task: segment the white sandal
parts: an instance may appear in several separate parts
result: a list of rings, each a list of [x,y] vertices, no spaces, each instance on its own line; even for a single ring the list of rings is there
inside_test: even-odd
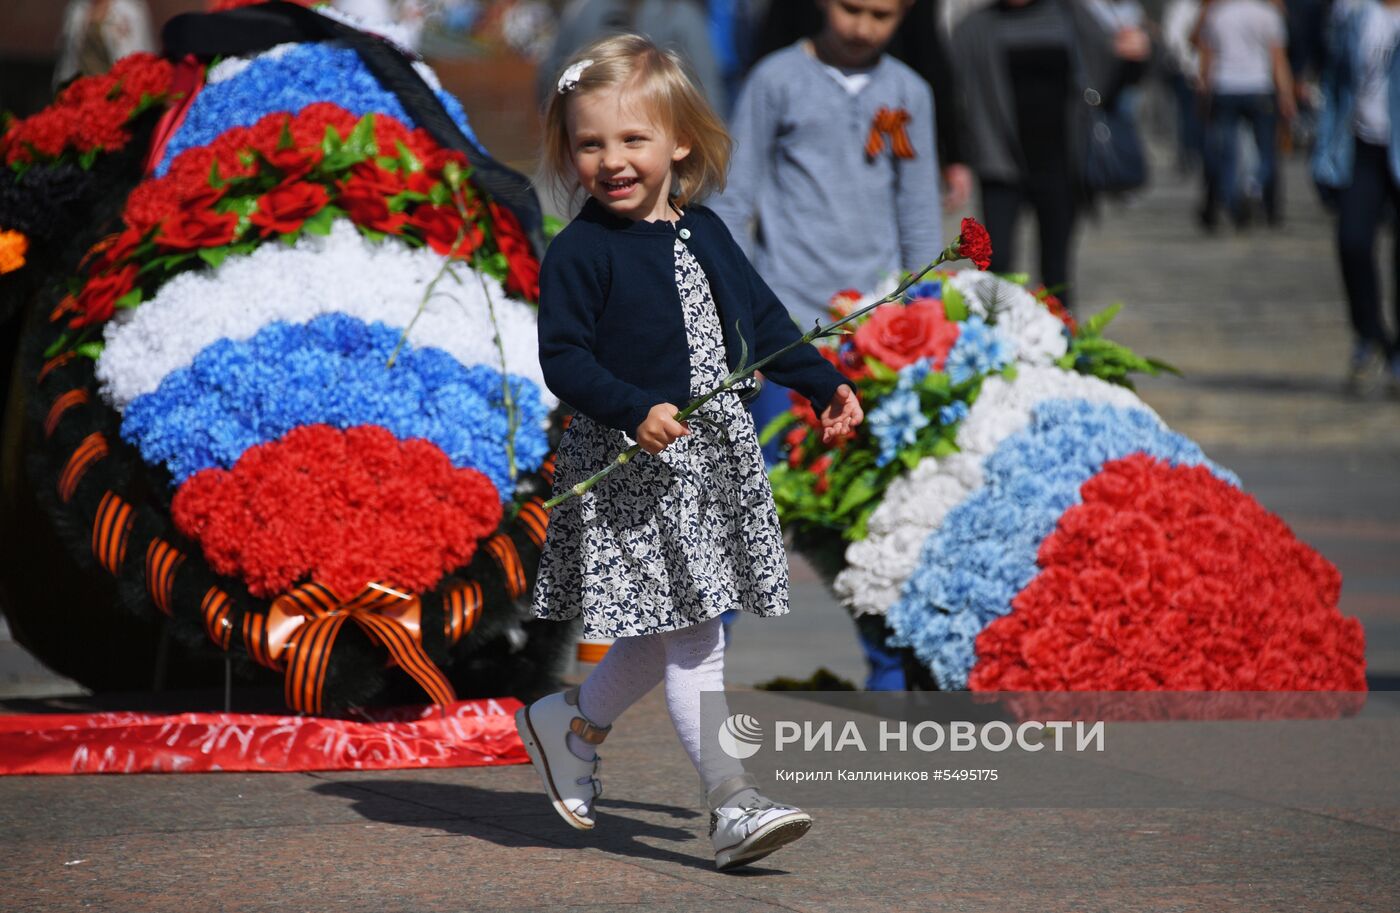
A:
[[[812,822],[810,815],[795,807],[783,805],[756,794],[733,805],[725,805],[741,790],[757,787],[757,781],[748,773],[730,778],[717,786],[708,796],[711,812],[710,835],[714,849],[717,869],[722,871],[754,862],[799,839],[810,829]]]
[[[593,802],[602,795],[602,784],[597,774],[601,758],[584,759],[574,753],[568,744],[568,732],[594,747],[601,744],[613,727],[600,727],[583,717],[578,707],[579,687],[551,695],[515,712],[515,720],[517,731],[556,811],[574,828],[584,830],[594,828]]]

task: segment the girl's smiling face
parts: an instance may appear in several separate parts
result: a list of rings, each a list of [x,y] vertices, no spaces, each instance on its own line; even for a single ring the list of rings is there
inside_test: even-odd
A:
[[[569,99],[567,121],[572,161],[581,186],[595,199],[613,213],[630,219],[650,221],[668,216],[673,163],[683,160],[690,152],[689,144],[681,142],[666,129],[645,106],[636,102],[631,92],[601,92],[580,93]]]

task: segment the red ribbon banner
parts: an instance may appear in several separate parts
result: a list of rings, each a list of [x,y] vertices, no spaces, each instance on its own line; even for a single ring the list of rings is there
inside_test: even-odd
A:
[[[85,714],[27,714],[0,716],[0,774],[152,773],[157,772],[364,770],[417,769],[523,764],[529,759],[514,729],[513,714],[522,704],[513,698],[458,701],[445,707],[429,706],[377,713],[371,720],[346,720],[305,716],[212,713],[152,714],[129,712]]]

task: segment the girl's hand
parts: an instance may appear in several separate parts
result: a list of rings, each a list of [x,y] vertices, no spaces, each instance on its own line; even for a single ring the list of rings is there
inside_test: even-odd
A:
[[[822,428],[822,444],[829,445],[851,433],[863,420],[863,411],[854,388],[848,385],[838,387],[831,401],[820,417]]]
[[[672,403],[660,403],[651,408],[646,419],[638,426],[634,439],[648,453],[654,455],[663,450],[677,439],[690,433],[687,424],[678,421],[673,417],[681,410]]]

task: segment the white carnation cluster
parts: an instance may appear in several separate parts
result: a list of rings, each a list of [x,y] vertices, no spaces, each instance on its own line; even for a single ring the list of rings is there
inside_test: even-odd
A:
[[[166,283],[152,300],[131,311],[122,311],[105,328],[105,348],[95,367],[103,398],[120,412],[137,396],[154,391],[168,374],[191,364],[198,353],[219,339],[247,340],[272,321],[303,323],[323,314],[339,313],[400,328],[411,326],[408,343],[442,349],[464,365],[484,364],[500,370],[502,359],[492,335],[488,293],[505,355],[505,371],[534,380],[548,409],[558,404],[545,387],[538,359],[536,314],[529,305],[507,297],[499,282],[464,265],[454,266],[462,283],[445,276],[414,321],[427,289],[443,268],[444,258],[429,249],[365,240],[348,220],[336,220],[328,237],[304,235],[293,247],[267,243],[246,256],[232,256],[216,269],[183,273]]]
[[[1033,365],[1050,365],[1068,351],[1068,342],[1064,333],[1064,324],[1025,288],[989,273],[971,270],[954,273],[947,282],[961,294],[970,312],[993,322],[1002,333],[1016,345],[1016,362]]]
[[[901,588],[916,568],[925,539],[939,528],[949,511],[976,491],[983,484],[983,463],[1004,440],[1028,426],[1034,407],[1045,401],[1055,399],[1079,399],[1152,411],[1131,391],[1095,378],[1048,366],[1020,364],[1014,381],[997,376],[988,377],[957,434],[958,453],[945,458],[925,458],[912,471],[891,483],[882,501],[868,520],[868,537],[849,546],[846,552],[847,567],[838,575],[833,585],[839,599],[855,614],[884,614],[899,597]]]

